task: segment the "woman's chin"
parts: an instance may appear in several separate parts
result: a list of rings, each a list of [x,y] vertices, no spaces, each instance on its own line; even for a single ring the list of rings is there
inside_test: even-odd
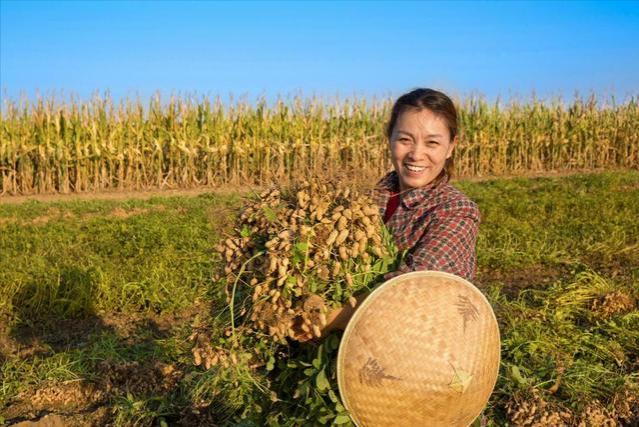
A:
[[[429,171],[425,171],[421,173],[416,173],[409,171],[404,170],[400,175],[402,183],[405,188],[418,188],[423,187],[429,184],[432,180],[431,174],[427,173]]]

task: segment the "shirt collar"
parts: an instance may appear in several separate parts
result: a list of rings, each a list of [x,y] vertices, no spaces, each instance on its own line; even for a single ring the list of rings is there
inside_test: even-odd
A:
[[[412,209],[421,206],[428,208],[430,207],[425,205],[436,205],[442,202],[446,194],[444,190],[449,180],[449,176],[444,170],[441,175],[432,182],[425,186],[408,190],[400,195],[401,202],[404,207],[408,209]],[[400,192],[399,185],[399,178],[396,171],[391,171],[379,181],[377,188],[383,192],[390,193],[389,196]]]

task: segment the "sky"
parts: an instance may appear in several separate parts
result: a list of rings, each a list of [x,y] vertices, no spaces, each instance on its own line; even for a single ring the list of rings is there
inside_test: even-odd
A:
[[[107,91],[115,98],[150,96],[154,93],[274,99],[298,94],[328,98],[354,96],[377,97],[396,96],[415,87],[433,87],[458,98],[478,93],[490,99],[516,99],[570,97],[577,93],[622,99],[639,95],[639,2],[292,2],[51,1],[47,2],[0,0],[0,86],[4,99],[50,93],[86,97]]]

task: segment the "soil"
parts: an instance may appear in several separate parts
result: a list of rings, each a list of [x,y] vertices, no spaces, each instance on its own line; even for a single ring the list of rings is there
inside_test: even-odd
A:
[[[206,193],[225,195],[232,194],[243,194],[253,191],[259,191],[263,188],[259,186],[248,186],[236,184],[212,187],[202,187],[186,189],[157,189],[135,190],[120,190],[80,193],[60,194],[62,193],[44,194],[18,195],[0,194],[0,203],[20,203],[32,200],[44,202],[51,202],[77,200],[109,200],[148,199],[153,197],[196,196]],[[498,179],[557,177],[568,176],[586,173],[597,173],[605,171],[612,171],[611,169],[591,170],[530,172],[525,174],[494,176],[454,177],[452,182],[459,181],[480,182]],[[629,191],[636,189],[630,186]]]
[[[126,362],[105,360],[99,363],[89,377],[70,381],[48,383],[43,387],[30,387],[18,394],[3,411],[2,416],[11,425],[48,427],[69,426],[104,426],[112,417],[110,406],[114,397],[131,393],[135,395],[151,393],[160,394],[171,394],[184,374],[177,366],[156,361],[138,362]],[[0,343],[2,350],[1,358],[10,356],[28,360],[35,356],[46,356],[56,352],[84,346],[90,335],[106,331],[114,332],[121,342],[132,344],[151,339],[161,339],[174,334],[175,330],[191,323],[196,316],[204,317],[209,315],[210,307],[204,304],[197,304],[174,314],[141,314],[105,313],[84,318],[59,321],[52,319],[40,319],[34,324],[10,327],[9,319],[3,319],[0,323]]]
[[[96,409],[73,414],[46,414],[28,421],[21,421],[11,426],[13,427],[102,427],[107,424],[109,417],[109,410],[105,407],[100,407]]]
[[[209,193],[224,195],[233,194],[242,194],[251,190],[245,186],[226,186],[222,187],[208,187],[188,189],[161,189],[130,191],[109,191],[86,193],[76,193],[62,194],[58,193],[50,194],[16,195],[0,195],[0,203],[21,203],[29,201],[51,202],[85,200],[110,200],[119,201],[133,199],[139,199],[144,200],[156,197],[175,197],[179,196],[194,197],[202,194]]]
[[[491,284],[498,283],[502,284],[502,292],[506,295],[512,298],[517,296],[521,290],[533,288],[543,288],[570,274],[567,267],[565,270],[558,269],[556,266],[552,268],[541,265],[536,265],[517,269],[511,271],[499,271],[495,270],[479,271],[474,284],[481,289],[485,288]]]

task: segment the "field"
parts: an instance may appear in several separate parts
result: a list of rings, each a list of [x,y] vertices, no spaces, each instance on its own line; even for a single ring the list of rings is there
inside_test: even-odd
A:
[[[34,201],[12,204],[0,203],[0,379],[0,425],[53,415],[67,425],[262,425],[268,421],[272,426],[304,413],[305,402],[283,406],[259,390],[260,373],[249,374],[235,367],[216,366],[208,370],[194,365],[189,337],[195,329],[215,334],[213,319],[225,314],[226,303],[213,277],[223,266],[213,247],[230,232],[246,192],[206,192],[196,196],[153,197],[149,199]],[[478,242],[479,269],[476,284],[489,297],[499,319],[502,336],[502,364],[497,387],[482,417],[483,425],[631,425],[639,420],[639,307],[639,172],[634,170],[535,178],[463,180],[453,183],[479,204],[483,219]],[[319,424],[344,421],[327,415],[308,421]],[[36,191],[35,182],[24,189]]]
[[[263,100],[252,103],[240,100],[227,103],[203,97],[173,97],[164,100],[158,95],[147,104],[139,100],[125,100],[115,103],[107,96],[97,96],[89,100],[61,99],[51,96],[34,102],[5,100],[0,116],[0,194],[80,193],[89,191],[114,190],[166,189],[291,182],[309,176],[340,178],[369,182],[377,178],[390,167],[384,133],[385,123],[390,114],[392,100],[343,99],[330,103],[320,99],[290,98],[270,104]],[[459,102],[460,140],[453,156],[456,176],[464,178],[509,175],[523,175],[547,171],[570,172],[620,168],[636,168],[639,163],[639,107],[636,96],[619,103],[612,99],[583,98],[577,96],[571,100],[557,99],[490,103],[481,97],[469,97]]]

